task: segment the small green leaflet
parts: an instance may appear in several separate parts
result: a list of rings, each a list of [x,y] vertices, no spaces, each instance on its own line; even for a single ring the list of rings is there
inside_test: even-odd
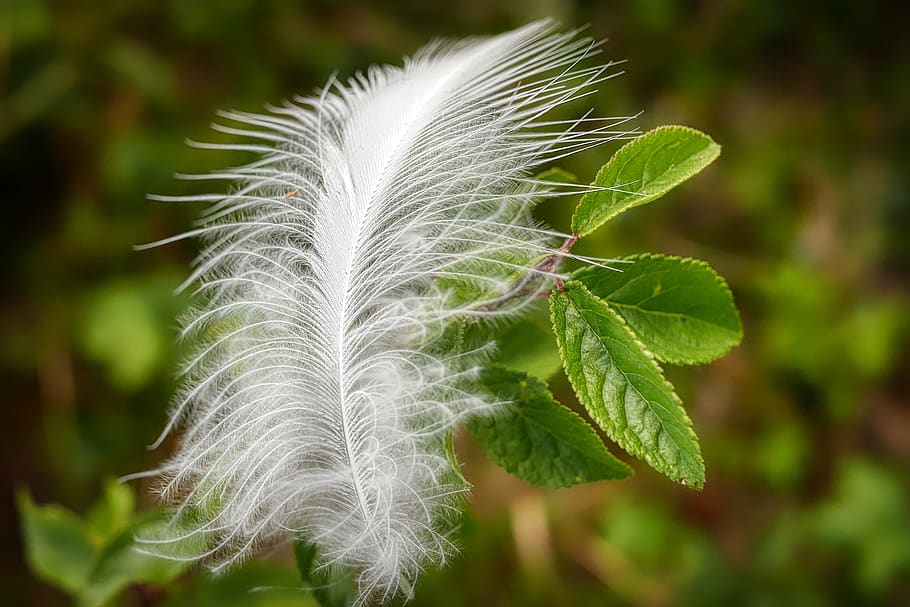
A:
[[[542,381],[521,373],[493,367],[483,370],[480,379],[483,387],[495,397],[507,403],[502,412],[491,416],[473,419],[467,425],[472,434],[492,460],[512,474],[539,487],[558,488],[591,481],[626,478],[632,474],[632,469],[611,454],[591,426],[575,413],[555,400]]]
[[[83,520],[72,512],[56,504],[37,506],[26,491],[20,490],[15,496],[20,514],[26,560],[31,570],[42,579],[72,594],[78,594],[87,584],[101,549],[92,538]]]
[[[110,480],[106,485],[103,497],[91,510],[85,519],[56,504],[36,505],[25,490],[17,492],[17,505],[21,517],[26,558],[30,568],[36,575],[70,594],[77,605],[87,607],[105,605],[131,583],[167,584],[191,566],[189,561],[170,560],[139,552],[135,548],[135,536],[153,533],[155,528],[164,529],[167,523],[159,510],[136,515],[133,511],[135,498],[130,488]],[[187,545],[183,548],[192,553],[201,553],[205,548]],[[170,533],[179,537],[180,529],[171,529]]]
[[[559,167],[552,167],[547,169],[535,176],[535,179],[541,181],[557,183],[568,183],[573,184],[578,183],[578,179],[576,175]]]
[[[172,560],[137,551],[136,537],[155,532],[155,528],[159,529],[158,534],[162,534],[168,529],[170,534],[179,535],[181,530],[170,529],[166,520],[158,510],[136,514],[132,524],[122,530],[107,542],[94,568],[88,584],[79,593],[81,605],[103,605],[131,584],[146,583],[164,586],[171,582],[192,565],[191,561]],[[200,542],[194,553],[189,550],[189,545],[180,547],[193,555],[204,551]]]
[[[620,316],[579,282],[571,281],[551,294],[551,317],[566,372],[579,398],[591,416],[611,438],[631,454],[642,458],[653,467],[673,479],[690,487],[701,488],[704,482],[704,466],[697,440],[690,421],[671,385],[667,382],[653,357],[635,337]]]
[[[618,265],[620,272],[593,266],[577,271],[572,278],[581,282],[595,295],[610,305],[620,314],[637,336],[660,361],[676,364],[697,364],[710,362],[726,354],[742,337],[742,326],[731,292],[725,281],[706,263],[698,260],[649,254],[642,254],[621,259],[632,263]]]
[[[716,159],[720,152],[720,146],[705,134],[691,128],[679,126],[663,126],[648,132],[622,147],[599,171],[592,185],[610,189],[588,192],[582,198],[572,218],[572,230],[581,236],[588,235],[617,215],[631,208],[651,202],[699,172]]]
[[[464,477],[460,463],[456,452],[454,440],[454,432],[451,431],[445,434],[443,441],[443,448],[446,456],[451,466],[452,471],[451,475],[453,482],[458,483],[467,488],[472,487],[472,484]]]
[[[113,479],[107,479],[103,486],[102,495],[98,500],[87,512],[86,519],[90,532],[97,536],[108,537],[127,526],[134,517],[135,503],[135,495],[129,487]]]

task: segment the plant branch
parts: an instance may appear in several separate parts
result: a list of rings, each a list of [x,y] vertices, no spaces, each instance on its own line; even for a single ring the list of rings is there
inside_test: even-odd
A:
[[[549,255],[539,263],[529,272],[522,276],[509,291],[489,301],[479,308],[484,311],[494,311],[512,299],[517,297],[540,293],[540,289],[528,289],[529,284],[542,273],[551,273],[557,268],[559,263],[572,248],[579,238],[578,233],[573,233],[558,251]],[[560,290],[564,289],[563,281],[558,277],[554,277],[555,286]]]

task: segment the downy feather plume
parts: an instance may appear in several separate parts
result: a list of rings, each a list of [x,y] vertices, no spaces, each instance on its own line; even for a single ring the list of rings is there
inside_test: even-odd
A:
[[[331,82],[317,95],[257,113],[223,112],[228,123],[215,129],[245,138],[248,143],[196,145],[257,153],[259,159],[242,167],[190,178],[227,181],[229,193],[153,199],[210,203],[199,228],[169,240],[200,236],[206,244],[186,285],[196,285],[202,305],[185,320],[183,332],[198,348],[186,365],[184,387],[162,438],[180,427],[178,452],[160,469],[163,497],[178,506],[173,531],[144,539],[145,548],[177,558],[204,559],[219,569],[261,548],[301,537],[318,548],[322,567],[344,566],[355,574],[361,603],[410,593],[414,579],[426,565],[443,561],[451,551],[448,535],[464,486],[443,445],[449,432],[468,416],[487,414],[498,406],[466,387],[492,346],[444,347],[457,319],[508,318],[524,307],[554,270],[540,261],[557,254],[564,235],[536,224],[529,213],[536,200],[557,195],[552,184],[532,177],[545,163],[626,134],[616,128],[626,119],[561,121],[546,118],[552,109],[592,92],[592,85],[612,76],[610,66],[579,66],[598,46],[574,33],[555,33],[550,22],[539,22],[493,38],[431,43],[400,67],[373,67],[342,84]]]

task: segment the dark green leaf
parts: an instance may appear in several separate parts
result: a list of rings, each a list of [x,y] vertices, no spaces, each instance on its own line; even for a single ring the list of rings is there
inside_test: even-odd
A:
[[[555,488],[599,480],[626,478],[632,474],[632,469],[611,454],[590,425],[569,409],[555,401],[543,382],[525,374],[492,367],[483,371],[480,378],[482,385],[496,397],[506,403],[501,413],[471,420],[467,426],[492,460],[514,475],[537,486]]]
[[[354,604],[357,592],[353,579],[349,570],[333,566],[327,567],[319,567],[318,549],[313,545],[298,539],[293,545],[296,562],[303,584],[308,587],[314,597],[321,607],[349,607]]]
[[[498,348],[494,358],[494,365],[516,371],[524,372],[533,377],[548,378],[561,368],[561,362],[556,344],[549,326],[546,308],[535,306],[534,310],[515,323],[507,327],[495,336]]]
[[[692,425],[671,385],[667,382],[653,357],[637,339],[619,315],[604,302],[593,296],[581,282],[572,281],[565,284],[565,290],[551,293],[551,315],[566,372],[579,398],[591,416],[609,436],[631,454],[642,458],[657,470],[688,486],[700,488],[704,481],[704,466]]]
[[[624,258],[631,263],[618,265],[618,271],[592,266],[575,273],[573,278],[583,282],[592,293],[609,304],[621,315],[638,337],[659,360],[676,364],[693,364],[709,362],[723,356],[742,339],[742,326],[732,295],[725,281],[704,262],[692,259],[646,254]]]
[[[679,126],[663,126],[648,132],[622,147],[598,172],[593,185],[610,189],[588,192],[581,199],[572,220],[572,230],[582,236],[589,234],[617,215],[631,208],[653,201],[700,171],[716,159],[720,152],[720,146],[705,134],[690,128]]]

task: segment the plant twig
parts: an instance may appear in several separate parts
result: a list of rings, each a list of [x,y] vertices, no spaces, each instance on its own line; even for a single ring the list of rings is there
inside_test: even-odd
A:
[[[549,273],[554,271],[559,263],[572,248],[579,238],[578,233],[573,233],[558,251],[549,255],[532,269],[519,279],[509,291],[489,301],[479,308],[484,311],[492,311],[497,309],[507,302],[516,297],[539,293],[539,290],[528,290],[528,285],[542,273]],[[558,277],[554,277],[555,286],[560,290],[564,290],[564,282]]]

